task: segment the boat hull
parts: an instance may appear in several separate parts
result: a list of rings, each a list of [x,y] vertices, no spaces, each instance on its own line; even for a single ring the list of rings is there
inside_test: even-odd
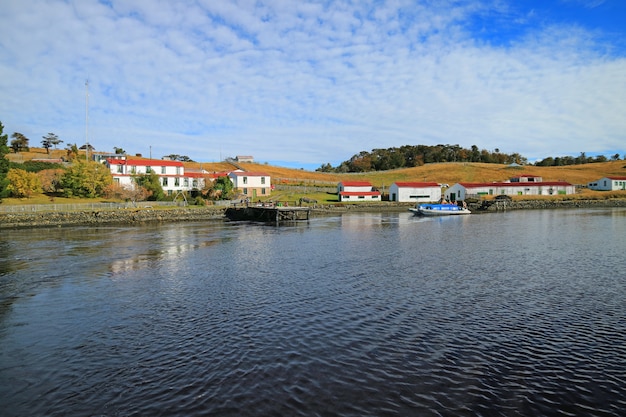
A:
[[[416,215],[431,216],[443,216],[460,215],[464,215],[471,214],[471,211],[466,208],[459,207],[453,204],[421,204],[414,208],[408,209]]]

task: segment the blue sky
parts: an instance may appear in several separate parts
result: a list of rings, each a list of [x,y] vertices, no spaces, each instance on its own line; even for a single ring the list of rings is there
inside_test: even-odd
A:
[[[23,132],[35,147],[48,132],[56,133],[65,143],[85,144],[86,136],[98,151],[112,151],[114,147],[156,158],[170,154],[186,155],[197,161],[211,162],[235,155],[251,155],[259,162],[312,170],[328,162],[334,166],[361,151],[407,145],[456,144],[525,155],[531,161],[550,156],[626,153],[626,0],[484,0],[373,1],[237,0],[158,1],[154,0],[94,1],[6,0],[0,9],[0,117],[6,133]],[[89,79],[89,121],[86,133],[85,80]]]

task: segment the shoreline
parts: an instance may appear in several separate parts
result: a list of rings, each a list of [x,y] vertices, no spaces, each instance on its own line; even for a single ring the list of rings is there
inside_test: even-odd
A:
[[[150,223],[198,221],[215,220],[227,220],[225,212],[228,207],[213,207],[198,208],[179,208],[155,210],[151,209],[116,210],[94,210],[59,212],[17,213],[0,213],[0,229],[14,229],[52,227],[92,226],[107,225],[136,225]],[[489,213],[511,210],[546,209],[605,208],[626,207],[626,199],[608,199],[604,200],[525,200],[494,204],[484,210],[471,209],[474,214]],[[316,206],[311,208],[311,217],[332,215],[353,212],[404,212],[415,205],[407,203],[377,203],[369,204]]]

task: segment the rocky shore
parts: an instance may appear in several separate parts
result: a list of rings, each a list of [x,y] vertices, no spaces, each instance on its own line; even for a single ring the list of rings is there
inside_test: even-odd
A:
[[[25,213],[0,213],[0,228],[57,227],[68,226],[115,224],[131,225],[152,222],[202,221],[209,220],[223,219],[225,207],[217,207],[197,208],[152,209],[130,209],[91,211],[49,212]]]
[[[580,208],[596,208],[619,207],[626,207],[626,199],[585,200],[579,200],[573,199],[571,200],[529,200],[498,202],[485,206],[483,206],[483,211],[489,212],[507,210],[534,209],[557,209]]]
[[[160,209],[132,209],[60,212],[10,213],[0,213],[0,229],[15,228],[54,227],[112,224],[131,225],[153,222],[169,222],[221,220],[225,219],[225,211],[227,207],[213,207]],[[603,200],[532,200],[501,202],[481,207],[472,207],[473,213],[485,213],[506,210],[535,209],[557,209],[626,207],[626,199],[607,199]],[[347,205],[349,204],[319,205],[311,209],[311,216],[320,216],[351,212],[404,212],[414,205],[406,203],[382,203]]]

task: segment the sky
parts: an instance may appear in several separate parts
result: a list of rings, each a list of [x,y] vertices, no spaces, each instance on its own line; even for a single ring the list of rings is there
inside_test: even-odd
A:
[[[41,146],[42,137],[53,132],[65,143],[90,144],[98,151],[113,152],[114,147],[156,158],[172,154],[185,155],[196,161],[215,162],[239,155],[253,156],[258,163],[313,170],[329,162],[333,167],[361,152],[410,145],[454,144],[523,155],[531,162],[550,156],[626,154],[626,0],[381,0],[367,1],[249,0],[0,0],[0,119],[7,133],[19,132],[30,138],[30,146]]]

